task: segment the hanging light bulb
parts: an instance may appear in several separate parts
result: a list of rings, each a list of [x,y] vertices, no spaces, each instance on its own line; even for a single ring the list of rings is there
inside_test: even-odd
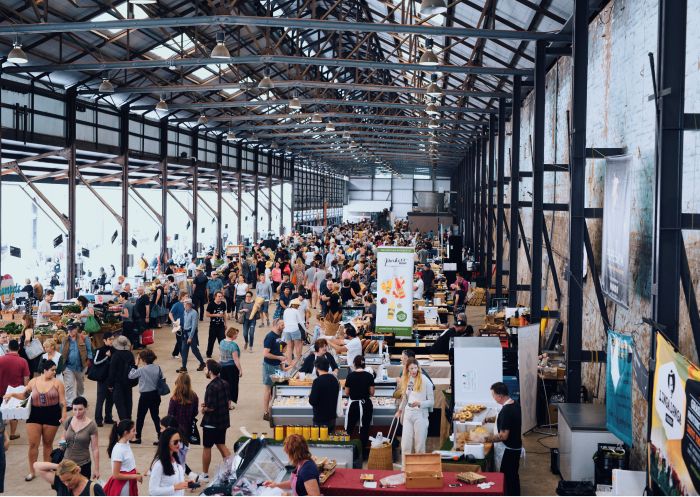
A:
[[[233,130],[230,129],[227,133],[226,136],[226,140],[228,141],[232,141],[236,140],[236,136]]]
[[[334,132],[336,129],[334,123],[329,121],[326,126],[325,131],[330,132]]]
[[[342,135],[342,138],[346,140],[350,140],[351,136],[350,132],[348,131],[344,131]]]
[[[427,114],[432,117],[439,116],[440,113],[433,99],[428,105],[425,110],[426,114]]]
[[[442,90],[437,84],[437,74],[433,73],[431,76],[431,83],[427,86],[426,91],[426,95],[433,97],[440,97],[442,94]]]
[[[428,124],[428,127],[432,129],[436,129],[439,128],[439,124],[437,120],[435,119],[431,119]]]
[[[222,30],[216,34],[216,45],[212,50],[210,56],[211,58],[226,59],[230,58],[230,54],[229,51],[225,45],[225,34]]]
[[[447,10],[447,5],[445,0],[422,0],[420,5],[419,10],[420,15],[425,16],[430,16],[438,14],[444,14]]]
[[[160,111],[168,111],[168,105],[166,101],[165,101],[163,97],[161,97],[160,100],[155,107],[155,110]]]
[[[199,125],[204,125],[208,123],[208,119],[206,115],[203,112],[199,117],[197,123]]]
[[[288,105],[291,110],[300,110],[302,107],[299,98],[296,96],[294,96]]]
[[[315,112],[312,116],[311,121],[312,123],[316,123],[316,124],[324,122],[321,116],[318,112]]]
[[[168,69],[173,70],[177,70],[177,66],[175,64],[175,58],[171,58],[170,60],[169,58],[169,64]]]
[[[264,76],[258,85],[258,89],[268,91],[274,88],[274,85],[269,75],[269,68],[265,68]]]
[[[425,50],[421,56],[419,60],[419,64],[423,66],[435,66],[439,64],[438,56],[433,52],[433,42],[432,38],[427,38],[425,44]]]
[[[112,84],[108,78],[103,78],[98,90],[101,93],[112,93],[114,92],[114,88]]]
[[[7,62],[18,64],[25,64],[28,62],[28,58],[26,54],[22,49],[22,45],[18,40],[13,43],[13,47],[8,54],[7,58]]]

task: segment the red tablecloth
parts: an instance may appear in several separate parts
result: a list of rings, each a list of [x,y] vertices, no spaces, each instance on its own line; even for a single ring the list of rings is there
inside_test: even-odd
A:
[[[457,472],[443,472],[443,488],[407,489],[403,486],[390,488],[379,488],[373,489],[364,487],[360,477],[361,473],[370,473],[374,475],[377,482],[384,477],[399,473],[396,471],[352,469],[339,469],[321,486],[321,494],[328,496],[340,495],[355,496],[378,495],[386,494],[395,495],[461,495],[492,496],[504,494],[504,481],[502,473],[482,473],[487,478],[485,482],[495,482],[489,489],[483,490],[475,485],[463,484],[459,487],[449,487],[449,484],[459,483],[456,478]]]

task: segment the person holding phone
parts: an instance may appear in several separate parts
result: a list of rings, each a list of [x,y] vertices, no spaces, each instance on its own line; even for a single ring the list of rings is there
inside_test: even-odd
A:
[[[149,495],[156,496],[180,496],[185,495],[185,490],[189,488],[195,488],[200,485],[193,483],[185,477],[185,468],[179,459],[179,453],[182,442],[181,436],[179,431],[173,428],[166,428],[162,433],[160,437],[158,447],[152,463],[149,482]]]

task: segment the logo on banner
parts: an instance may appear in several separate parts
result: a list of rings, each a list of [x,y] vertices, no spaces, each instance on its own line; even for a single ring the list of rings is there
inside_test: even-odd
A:
[[[12,276],[7,274],[2,277],[0,284],[0,300],[3,304],[8,305],[13,301],[15,293],[20,292],[21,288],[17,285],[15,285]]]
[[[658,378],[662,380],[659,385],[658,394],[655,400],[655,408],[660,418],[663,422],[663,427],[668,440],[680,440],[683,436],[683,429],[685,422],[686,400],[685,395],[675,363],[669,362],[660,367],[658,373]]]
[[[384,259],[384,267],[401,267],[407,265],[411,259],[407,257],[388,257]]]

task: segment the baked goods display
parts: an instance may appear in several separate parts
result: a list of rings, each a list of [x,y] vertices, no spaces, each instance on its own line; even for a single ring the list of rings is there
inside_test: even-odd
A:
[[[463,410],[463,411],[456,412],[454,416],[455,420],[459,421],[460,422],[467,422],[472,420],[473,418],[473,414],[472,412],[467,410]]]
[[[364,354],[370,354],[377,353],[379,349],[379,341],[375,340],[366,339],[362,339],[362,348]]]
[[[478,473],[472,472],[462,472],[457,474],[456,479],[459,481],[469,484],[477,484],[481,482],[486,480],[485,476]]]

